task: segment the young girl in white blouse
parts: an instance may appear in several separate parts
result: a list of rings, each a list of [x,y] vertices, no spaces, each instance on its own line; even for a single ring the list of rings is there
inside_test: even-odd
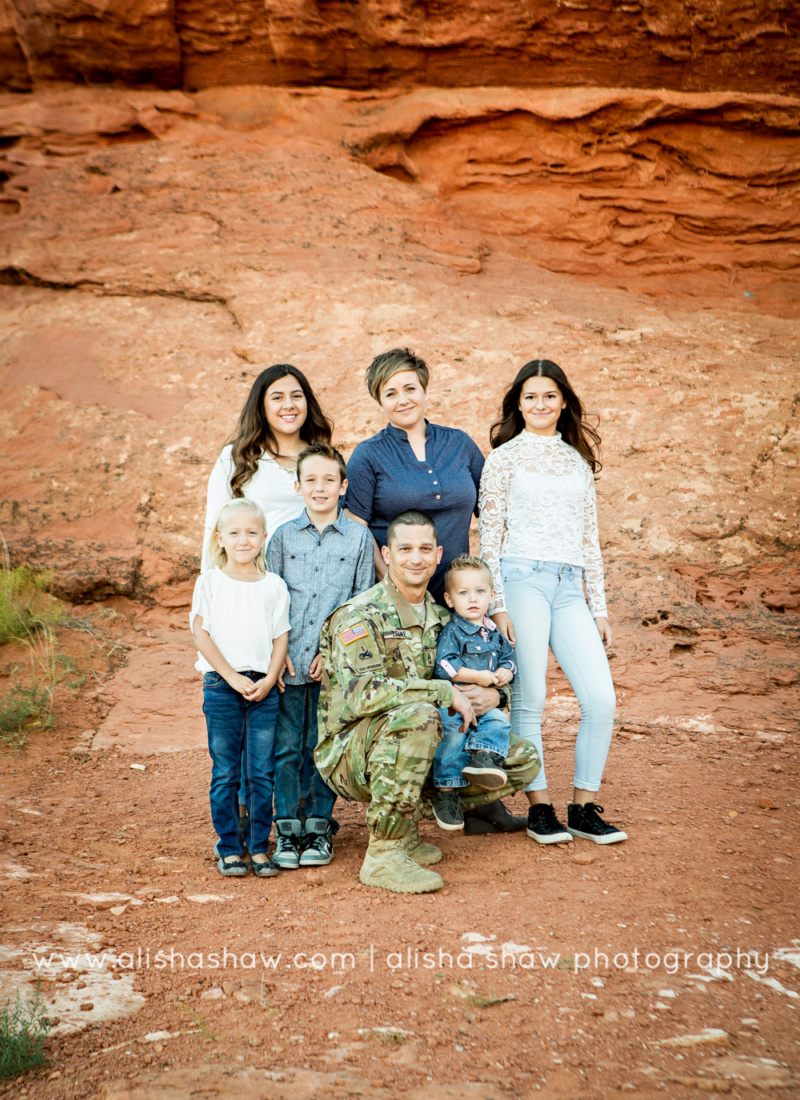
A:
[[[596,803],[613,730],[615,694],[604,646],[611,645],[612,631],[607,617],[594,481],[599,468],[599,433],[586,421],[582,404],[559,366],[548,360],[532,360],[521,369],[503,399],[501,415],[490,431],[492,450],[485,463],[480,488],[480,554],[492,569],[497,593],[492,618],[516,648],[518,670],[511,710],[513,732],[535,743],[543,760],[541,720],[546,696],[546,674],[549,647],[576,693],[582,713],[576,742],[573,798],[567,809],[567,828],[560,823],[549,797],[544,766],[526,791],[529,804],[527,835],[541,844],[568,842],[575,836],[606,844],[626,840],[626,834],[600,818],[604,808]]]
[[[289,594],[284,580],[266,570],[264,551],[268,532],[262,510],[250,500],[241,497],[224,505],[216,519],[207,548],[208,569],[196,581],[189,623],[199,652],[195,667],[203,673],[203,708],[207,724],[209,751],[212,758],[210,797],[212,820],[219,839],[213,848],[222,875],[245,876],[249,870],[243,858],[243,842],[246,838],[250,865],[257,876],[273,876],[279,871],[267,855],[272,813],[275,732],[279,709],[276,682],[286,660],[289,626]],[[242,765],[248,818],[245,838],[240,832],[237,793]]]

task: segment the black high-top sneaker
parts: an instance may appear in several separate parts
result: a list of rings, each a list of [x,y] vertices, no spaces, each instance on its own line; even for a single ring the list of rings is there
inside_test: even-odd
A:
[[[627,839],[626,833],[604,821],[599,815],[605,811],[603,807],[593,802],[589,802],[583,805],[570,803],[568,807],[568,831],[572,836],[590,840],[599,844],[608,844],[620,842]]]
[[[537,803],[530,805],[528,814],[527,835],[541,844],[549,844],[570,842],[572,837],[558,819],[551,803]]]

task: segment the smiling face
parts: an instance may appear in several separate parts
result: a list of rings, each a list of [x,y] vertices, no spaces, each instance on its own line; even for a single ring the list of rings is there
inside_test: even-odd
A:
[[[260,517],[256,512],[244,509],[232,509],[224,513],[216,533],[217,544],[225,551],[228,563],[245,566],[254,562],[263,547],[267,536]]]
[[[543,435],[554,435],[561,411],[566,407],[567,403],[558,385],[549,377],[533,376],[525,381],[522,386],[518,406],[524,421],[526,430]]]
[[[297,489],[301,494],[309,514],[327,514],[338,510],[339,500],[346,490],[347,480],[342,480],[338,462],[315,454],[302,460],[299,481],[295,483]]]
[[[424,591],[438,564],[441,559],[443,548],[439,546],[433,529],[427,525],[400,524],[395,529],[390,543],[382,548],[382,554],[387,565],[390,578],[402,593],[406,594],[404,590],[413,589]],[[420,602],[418,598],[412,602]]]
[[[491,579],[483,569],[460,569],[447,577],[447,588],[444,595],[447,605],[462,617],[472,622],[482,622],[487,613],[494,594]]]
[[[415,370],[402,370],[394,374],[381,388],[379,402],[387,416],[390,424],[399,429],[408,431],[420,423],[425,417],[426,392]]]
[[[308,411],[307,400],[298,380],[290,374],[272,383],[267,390],[264,399],[264,410],[267,422],[275,437],[297,437],[306,419]]]

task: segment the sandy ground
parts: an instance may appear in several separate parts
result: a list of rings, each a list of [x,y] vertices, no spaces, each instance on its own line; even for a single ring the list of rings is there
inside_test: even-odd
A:
[[[3,1095],[56,1098],[77,1096],[430,1097],[607,1097],[622,1091],[646,1095],[742,1094],[769,1087],[794,1096],[800,1086],[797,1046],[800,952],[797,928],[797,744],[778,734],[658,729],[616,736],[602,799],[609,818],[629,832],[627,844],[603,848],[584,841],[544,850],[523,836],[451,837],[426,822],[422,834],[442,847],[445,889],[434,895],[402,897],[362,887],[356,879],[366,840],[362,806],[339,802],[335,861],[321,872],[282,872],[275,880],[223,880],[214,866],[207,797],[210,763],[203,747],[171,742],[169,725],[159,722],[160,742],[90,750],[84,729],[102,722],[108,698],[102,689],[61,698],[58,733],[34,735],[24,753],[2,757],[2,994],[40,987],[53,1024],[46,1071],[3,1086]],[[555,704],[545,729],[551,789],[558,806],[568,800],[575,721]],[[106,628],[134,654],[158,640],[145,613],[140,621],[130,607]],[[182,629],[184,612],[175,610],[160,627]]]

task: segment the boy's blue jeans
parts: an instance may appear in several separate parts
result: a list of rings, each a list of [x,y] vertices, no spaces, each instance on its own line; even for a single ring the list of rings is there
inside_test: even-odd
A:
[[[243,854],[239,835],[239,816],[237,790],[243,768],[248,821],[245,838],[250,855],[267,852],[272,819],[273,772],[272,761],[278,712],[278,691],[274,687],[261,702],[249,702],[215,671],[203,676],[203,709],[207,723],[209,751],[212,759],[210,798],[212,821],[219,838],[218,851],[221,856]],[[241,673],[254,681],[263,678],[264,673],[248,671]]]
[[[459,713],[451,717],[446,709],[441,709],[443,735],[436,750],[433,766],[435,788],[457,788],[469,785],[469,781],[462,776],[461,771],[469,762],[471,752],[482,750],[497,753],[504,758],[508,755],[511,725],[504,711],[496,708],[477,719],[477,725],[469,727],[466,734],[458,732],[463,720]]]
[[[288,819],[299,819],[299,805],[304,765],[309,760],[311,772],[310,789],[305,801],[305,816],[326,818],[337,830],[331,814],[337,795],[325,782],[314,765],[313,756],[318,734],[317,718],[320,684],[315,682],[303,684],[287,684],[280,698],[275,747],[275,775],[274,806],[275,820]]]

